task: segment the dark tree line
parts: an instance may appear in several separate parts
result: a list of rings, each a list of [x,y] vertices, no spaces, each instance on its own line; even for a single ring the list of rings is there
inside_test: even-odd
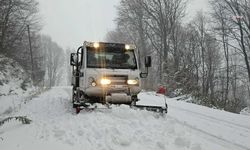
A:
[[[53,86],[57,84],[56,78],[59,76],[58,72],[61,62],[64,58],[64,51],[54,42],[48,37],[39,34],[41,28],[40,23],[41,20],[39,14],[38,6],[38,2],[34,0],[0,0],[0,54],[1,54],[14,59],[30,74],[30,79],[26,80],[32,80],[34,85],[38,85]]]
[[[137,46],[141,60],[147,55],[153,56],[154,67],[150,68],[150,77],[144,81],[144,88],[148,89],[152,88],[157,88],[158,84],[164,84],[167,88],[170,94],[177,90],[181,91],[184,94],[192,94],[195,98],[193,102],[212,107],[220,108],[234,112],[238,112],[247,105],[250,93],[249,89],[250,77],[249,57],[250,51],[250,0],[220,0],[222,1],[211,0],[212,13],[208,14],[201,12],[197,12],[197,15],[189,22],[185,24],[183,20],[186,13],[187,0],[154,0],[150,1],[144,0],[121,0],[118,10],[118,16],[116,20],[117,27],[114,31],[110,31],[106,37],[107,41],[132,43]]]

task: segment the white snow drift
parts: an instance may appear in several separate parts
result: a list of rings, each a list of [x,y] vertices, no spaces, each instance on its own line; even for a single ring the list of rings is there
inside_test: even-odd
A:
[[[112,106],[112,109],[100,109],[92,112],[82,111],[77,116],[71,107],[70,98],[71,93],[69,88],[58,87],[46,92],[28,103],[22,106],[19,112],[12,115],[25,115],[34,121],[29,125],[22,125],[14,120],[0,127],[0,148],[4,150],[9,150],[58,149],[62,150],[77,149],[100,149],[104,150],[117,149],[143,149],[147,150],[155,149],[184,150],[188,149],[193,150],[233,150],[250,149],[250,116],[239,115],[221,111],[215,110],[200,106],[183,102],[178,102],[173,99],[167,99],[169,107],[169,112],[165,117],[158,114],[141,110],[134,110],[125,105],[117,106]],[[153,93],[141,93],[139,97],[148,102],[157,103],[162,100],[163,96],[157,96]]]

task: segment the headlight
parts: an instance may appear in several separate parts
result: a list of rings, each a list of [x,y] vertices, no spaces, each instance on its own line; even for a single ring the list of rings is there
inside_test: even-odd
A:
[[[103,78],[105,79],[101,79],[100,83],[103,85],[106,85],[111,84],[111,80],[107,79]]]
[[[136,49],[136,46],[134,45],[130,45],[126,44],[125,46],[125,50]]]
[[[96,42],[93,44],[94,48],[99,48],[100,44],[99,46],[99,43]]]
[[[128,50],[130,49],[130,45],[125,45],[125,49]]]
[[[89,85],[94,86],[96,86],[97,85],[95,79],[93,77],[89,77],[88,80]]]
[[[91,84],[93,87],[97,85],[96,82],[92,82]]]
[[[135,85],[138,84],[138,80],[127,80],[127,84],[131,85]]]

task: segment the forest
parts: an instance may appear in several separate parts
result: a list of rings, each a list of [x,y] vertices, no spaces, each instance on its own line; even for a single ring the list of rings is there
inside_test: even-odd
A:
[[[250,88],[249,90],[250,74],[249,58],[250,50],[250,0],[210,0],[209,3],[211,10],[208,12],[199,11],[190,21],[187,21],[187,6],[190,1],[184,0],[154,0],[150,1],[144,0],[121,0],[121,4],[117,7],[118,13],[116,20],[116,29],[107,33],[106,38],[107,41],[132,43],[136,45],[139,51],[140,59],[150,54],[153,58],[154,64],[150,71],[150,77],[146,80],[143,85],[145,89],[154,89],[161,84],[167,87],[169,95],[190,94],[195,98],[194,103],[226,110],[233,112],[238,112],[249,103]]]
[[[34,0],[0,0],[0,54],[13,59],[19,63],[30,76],[26,80],[36,86],[44,86],[51,87],[56,85],[59,83],[61,76],[61,69],[62,65],[59,64],[65,64],[65,54],[64,50],[47,35],[43,35],[39,32],[42,28],[42,19],[39,14],[39,8],[38,10],[39,3]]]
[[[233,112],[238,112],[249,104],[250,92],[250,56],[250,0],[210,0],[209,2],[211,9],[209,13],[201,11],[197,12],[196,16],[188,21],[186,17],[188,12],[186,10],[189,0],[121,0],[117,8],[117,16],[115,20],[116,28],[105,35],[104,41],[135,44],[139,52],[140,64],[143,70],[143,61],[145,56],[152,56],[153,60],[153,66],[150,70],[149,78],[143,81],[143,88],[149,90],[154,90],[161,84],[166,86],[169,96],[176,96],[182,94],[186,94],[195,97],[192,102]],[[64,50],[48,36],[40,33],[42,26],[42,17],[39,15],[38,2],[34,0],[0,0],[0,54],[13,59],[17,61],[30,75],[27,80],[36,86],[45,86],[50,87],[58,85],[62,77],[63,73],[67,74],[67,78],[70,79],[70,68],[68,62],[69,53],[71,48]]]

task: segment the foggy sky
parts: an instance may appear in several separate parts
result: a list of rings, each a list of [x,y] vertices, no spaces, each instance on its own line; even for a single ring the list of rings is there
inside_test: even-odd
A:
[[[103,41],[106,33],[111,30],[115,28],[114,20],[116,16],[116,6],[119,4],[120,0],[38,0],[40,5],[40,12],[41,12],[43,28],[41,32],[44,34],[51,36],[53,40],[59,44],[63,48],[73,48],[75,49],[81,45],[85,40],[90,41]],[[207,0],[191,0],[187,10],[189,19],[194,16],[196,11],[202,9],[207,9]]]

